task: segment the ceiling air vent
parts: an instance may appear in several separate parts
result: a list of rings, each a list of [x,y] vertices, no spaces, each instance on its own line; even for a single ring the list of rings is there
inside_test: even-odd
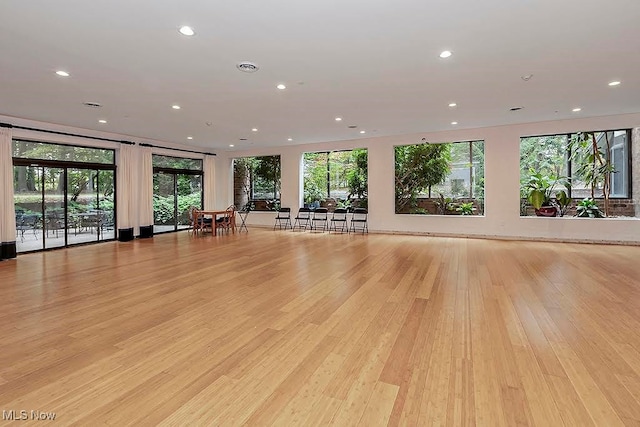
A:
[[[253,73],[259,70],[259,68],[256,64],[249,62],[241,62],[236,65],[236,66],[240,71],[248,73]]]
[[[510,111],[514,112],[517,111],[521,110],[525,107],[512,107],[514,108],[510,108]]]
[[[82,104],[88,107],[97,108],[99,108],[103,106],[99,103],[95,102],[85,102]]]

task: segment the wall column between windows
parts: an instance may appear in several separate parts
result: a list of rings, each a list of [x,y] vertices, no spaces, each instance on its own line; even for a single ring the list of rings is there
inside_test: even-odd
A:
[[[13,185],[12,139],[12,129],[1,127],[0,130],[0,261],[3,260],[16,257],[16,230]]]
[[[640,128],[633,128],[631,132],[631,159],[633,163],[631,166],[631,196],[633,201],[635,212],[635,217],[640,217]]]
[[[215,174],[215,157],[210,155],[205,155],[203,163],[203,180],[204,202],[204,210],[215,210],[215,181],[216,183]],[[241,208],[239,205],[237,208]]]

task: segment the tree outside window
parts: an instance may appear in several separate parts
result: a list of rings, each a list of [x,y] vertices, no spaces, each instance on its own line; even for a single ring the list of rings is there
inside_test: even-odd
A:
[[[304,205],[312,207],[326,207],[332,210],[337,207],[351,208],[360,207],[367,207],[368,177],[368,158],[366,149],[354,149],[356,150],[324,152],[305,153],[303,157],[303,169]]]
[[[248,157],[234,159],[233,163],[234,179],[234,203],[239,210],[246,207],[252,210],[268,211],[277,210],[280,206],[281,170],[281,164],[280,155],[274,156]]]

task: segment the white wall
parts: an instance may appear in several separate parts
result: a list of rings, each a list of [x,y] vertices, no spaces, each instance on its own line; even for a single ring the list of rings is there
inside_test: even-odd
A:
[[[569,241],[596,241],[640,243],[640,221],[632,218],[589,219],[577,218],[554,218],[520,217],[519,204],[519,149],[520,137],[524,136],[636,127],[640,126],[640,114],[622,115],[494,127],[354,140],[241,151],[218,153],[219,164],[217,181],[219,185],[217,193],[223,202],[220,206],[231,203],[233,198],[231,161],[233,157],[272,155],[280,154],[282,163],[282,206],[290,206],[294,212],[301,206],[301,159],[304,152],[359,148],[367,148],[369,163],[369,226],[371,231],[514,238],[557,239]],[[477,140],[485,140],[485,216],[395,215],[394,210],[394,145],[421,143],[423,138],[432,143]],[[247,219],[248,224],[273,226],[275,213],[252,212]]]

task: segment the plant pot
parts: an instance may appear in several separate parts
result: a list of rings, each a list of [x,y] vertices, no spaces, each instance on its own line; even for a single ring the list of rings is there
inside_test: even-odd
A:
[[[547,217],[556,217],[558,213],[557,208],[554,206],[543,206],[539,209],[535,209],[536,216]]]

